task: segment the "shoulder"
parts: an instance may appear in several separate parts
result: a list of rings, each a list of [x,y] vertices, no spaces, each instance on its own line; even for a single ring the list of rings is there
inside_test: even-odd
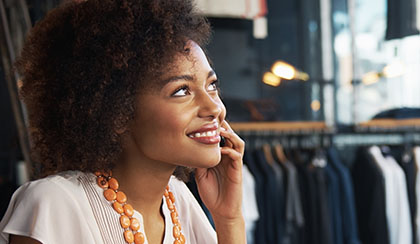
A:
[[[44,243],[54,243],[57,239],[58,235],[64,234],[67,228],[71,229],[74,226],[63,227],[76,223],[80,224],[83,220],[83,215],[81,209],[80,195],[84,194],[77,180],[79,173],[73,172],[65,172],[34,181],[28,182],[23,185],[16,191],[12,197],[7,210],[0,224],[0,240],[8,240],[9,234],[20,235],[30,237]]]
[[[77,197],[77,193],[80,192],[80,185],[77,180],[77,177],[82,173],[73,171],[71,172],[65,172],[34,181],[27,182],[16,191],[13,196],[9,207],[16,207],[20,204],[30,205],[34,207],[38,205],[42,205],[42,207],[65,207],[69,205],[68,203],[73,203]],[[58,205],[63,204],[65,205]]]

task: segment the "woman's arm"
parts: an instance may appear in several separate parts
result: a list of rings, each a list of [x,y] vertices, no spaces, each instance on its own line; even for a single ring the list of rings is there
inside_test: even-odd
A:
[[[205,169],[201,168],[196,170],[196,180],[201,199],[212,215],[214,221],[218,239],[218,244],[246,244],[245,224],[242,212],[242,159],[244,152],[244,141],[238,137],[230,127],[226,121],[223,121],[222,126],[223,130],[220,131],[220,135],[226,138],[226,145],[221,148],[221,162],[213,168]]]
[[[29,237],[14,235],[10,235],[9,242],[11,244],[40,244],[42,243]]]

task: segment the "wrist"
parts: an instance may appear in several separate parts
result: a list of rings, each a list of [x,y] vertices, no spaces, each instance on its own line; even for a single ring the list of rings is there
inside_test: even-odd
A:
[[[244,219],[242,215],[241,215],[233,218],[219,217],[213,217],[214,222],[219,244],[229,244],[233,243],[238,244],[246,244],[245,223]]]
[[[216,229],[219,228],[223,228],[238,227],[245,226],[245,223],[243,215],[242,214],[234,217],[230,217],[218,216],[217,215],[213,216],[212,215],[213,219]]]

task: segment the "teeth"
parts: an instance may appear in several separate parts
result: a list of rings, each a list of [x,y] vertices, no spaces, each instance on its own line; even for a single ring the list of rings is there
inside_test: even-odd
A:
[[[216,130],[212,130],[214,131],[210,131],[199,133],[190,134],[189,137],[192,138],[207,137],[209,137],[216,136],[217,132]]]

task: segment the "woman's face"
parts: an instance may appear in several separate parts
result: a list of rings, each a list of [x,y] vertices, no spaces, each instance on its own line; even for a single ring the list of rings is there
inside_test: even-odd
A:
[[[186,55],[180,54],[176,56],[175,60],[163,77],[163,87],[154,92],[145,92],[140,95],[137,101],[138,107],[134,124],[131,129],[138,153],[148,159],[168,164],[205,168],[212,167],[218,164],[221,158],[219,145],[220,139],[219,133],[221,122],[225,119],[226,110],[218,94],[217,87],[217,79],[216,75],[210,66],[202,49],[195,42],[190,42],[187,47],[191,51]]]

